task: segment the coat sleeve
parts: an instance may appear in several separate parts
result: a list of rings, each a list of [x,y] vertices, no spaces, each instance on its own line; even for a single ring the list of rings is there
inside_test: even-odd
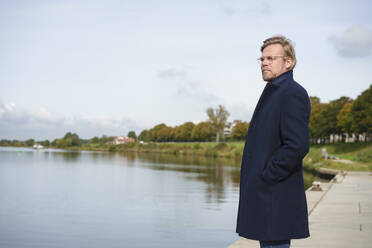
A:
[[[286,178],[293,172],[300,167],[302,160],[309,150],[309,132],[308,128],[310,115],[310,107],[309,98],[305,90],[305,93],[301,92],[292,92],[286,95],[284,99],[283,106],[281,109],[280,120],[280,145],[279,149],[275,151],[265,166],[262,175],[263,180],[269,183],[274,184]]]

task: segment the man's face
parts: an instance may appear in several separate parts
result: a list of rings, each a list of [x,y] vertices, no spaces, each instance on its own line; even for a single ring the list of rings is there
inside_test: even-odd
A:
[[[262,52],[262,56],[263,60],[261,63],[261,67],[262,75],[264,81],[270,81],[287,71],[288,71],[291,65],[291,61],[288,57],[284,57],[284,50],[281,44],[272,44],[272,45],[268,45]]]

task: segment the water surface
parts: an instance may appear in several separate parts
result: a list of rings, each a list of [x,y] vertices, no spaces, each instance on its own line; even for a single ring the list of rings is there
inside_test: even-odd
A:
[[[154,247],[226,247],[236,240],[235,227],[239,193],[240,161],[178,155],[144,154],[129,153],[125,154],[97,152],[71,152],[60,150],[35,150],[23,148],[0,148],[0,247],[13,248],[36,247],[40,248],[73,247],[105,248],[118,247],[136,247],[141,248]]]

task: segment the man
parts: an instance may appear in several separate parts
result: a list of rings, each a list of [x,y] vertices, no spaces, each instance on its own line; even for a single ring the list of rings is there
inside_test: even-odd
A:
[[[308,95],[305,89],[293,80],[293,69],[297,63],[293,46],[289,40],[283,36],[274,36],[264,41],[261,49],[262,55],[259,59],[263,80],[267,82],[264,90],[255,109],[246,137],[241,167],[239,208],[237,222],[237,233],[241,236],[246,238],[260,241],[261,247],[290,247],[290,239],[296,239],[309,237],[307,206],[303,177],[302,160],[309,150],[309,143],[308,126],[310,114],[310,103]]]

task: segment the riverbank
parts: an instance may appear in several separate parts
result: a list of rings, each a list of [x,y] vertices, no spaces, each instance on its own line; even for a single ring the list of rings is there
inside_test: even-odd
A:
[[[117,145],[101,144],[87,144],[80,146],[64,147],[63,149],[76,151],[81,150],[116,152],[121,153],[128,152],[151,153],[171,154],[178,155],[197,156],[221,158],[226,158],[236,160],[238,165],[241,159],[244,146],[244,142],[228,142],[224,143],[208,142],[183,142],[155,143],[151,142],[146,144],[134,143]],[[305,157],[303,161],[304,169],[312,173],[316,174],[316,170],[321,167],[340,170],[353,171],[372,171],[372,142],[367,143],[345,143],[333,144],[311,145],[309,153]],[[322,156],[322,148],[326,148],[328,154],[339,159],[324,159]],[[53,148],[62,148],[60,147],[50,147]]]
[[[345,143],[333,144],[311,145],[309,153],[304,157],[304,169],[312,170],[316,170],[321,167],[340,170],[355,171],[372,171],[372,142],[367,143]],[[186,142],[184,143],[151,143],[143,144],[135,143],[119,145],[111,145],[103,147],[99,147],[93,145],[76,148],[76,149],[91,150],[104,150],[114,152],[135,152],[158,153],[181,155],[216,157],[230,158],[233,159],[240,160],[241,158],[244,146],[244,142],[228,142],[224,143],[208,142]],[[324,159],[322,156],[322,151],[323,147],[327,150],[328,154],[339,159]]]

